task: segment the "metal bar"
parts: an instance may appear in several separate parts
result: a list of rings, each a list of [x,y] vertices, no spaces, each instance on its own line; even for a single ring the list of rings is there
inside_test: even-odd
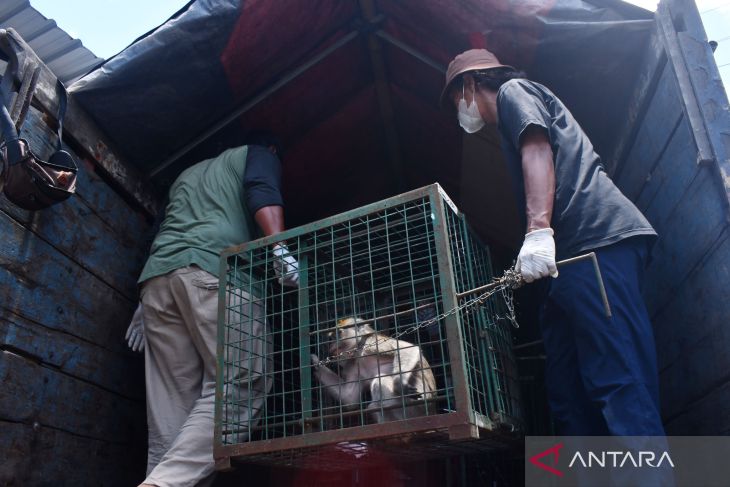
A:
[[[416,433],[425,431],[445,429],[458,424],[462,424],[463,420],[460,413],[455,412],[430,416],[425,416],[393,422],[367,425],[355,428],[346,428],[329,431],[315,432],[305,435],[294,436],[285,438],[273,438],[266,441],[259,441],[227,446],[220,446],[214,449],[214,458],[242,456],[260,453],[275,452],[297,448],[307,448],[336,443],[344,441],[353,442],[397,436],[408,433]]]
[[[457,314],[452,314],[444,320],[450,362],[456,412],[463,418],[459,423],[474,422],[467,380],[466,360],[464,356],[463,339],[460,323],[462,318]],[[454,269],[448,242],[448,230],[444,202],[436,189],[430,195],[432,210],[435,217],[433,224],[440,283],[444,310],[455,309],[458,303],[453,273]]]
[[[381,211],[393,206],[424,197],[428,196],[440,187],[437,183],[407,192],[387,199],[329,217],[322,220],[286,230],[278,234],[262,238],[225,249],[222,253],[223,257],[246,252],[247,250],[294,238],[304,233],[308,233],[320,230],[325,230],[333,225]]]
[[[209,129],[179,150],[148,172],[147,176],[151,178],[158,174],[203,142],[267,98],[316,65],[353,40],[359,35],[359,31],[353,31],[346,35],[300,66],[285,75],[278,81],[255,97],[244,104],[216,123]]]
[[[556,262],[556,266],[561,267],[559,266],[567,265],[586,260],[591,259],[595,259],[595,252],[590,253],[586,254],[566,259]]]
[[[417,312],[418,310],[427,308],[433,306],[433,303],[428,303],[405,310],[384,315],[373,317],[372,321],[376,323],[385,319],[394,318],[400,316]],[[336,330],[339,327],[335,326],[317,330],[310,332],[310,335]]]
[[[535,345],[542,344],[543,340],[541,339],[537,340],[518,345],[513,347],[513,350],[516,350],[529,347]]]
[[[597,258],[595,252],[590,252],[590,253],[556,262],[556,266],[558,267],[586,260],[591,260],[593,265],[597,283],[604,307],[605,312],[607,317],[611,317],[612,314]],[[501,281],[496,281],[486,285],[457,294],[457,298],[460,299],[469,295],[486,292],[503,284]]]
[[[312,415],[312,370],[310,356],[310,334],[307,333],[310,326],[309,279],[309,259],[307,255],[299,255],[299,266],[299,342],[300,372],[302,424],[304,433],[311,432],[311,424],[307,421]]]
[[[496,300],[490,299],[475,312],[484,317],[485,325],[481,331],[486,338],[480,345],[487,348],[488,359],[496,363],[497,357],[503,364],[506,360],[510,364],[515,363],[511,356],[502,356],[507,353],[511,344],[511,338],[503,326],[499,325],[496,318],[498,314]],[[511,377],[506,369],[500,374],[490,363],[488,368],[490,381],[494,386],[494,406],[488,413],[489,415],[502,414],[506,412],[512,412],[512,396],[507,385]],[[477,238],[467,223],[465,222],[471,240],[479,250],[479,261],[485,277],[491,278],[493,274],[489,249],[486,245]],[[502,400],[502,408],[497,407],[501,393],[507,397]],[[495,347],[490,346],[490,342],[494,343]],[[501,383],[505,385],[504,389],[501,388]],[[495,320],[490,324],[490,319]],[[488,312],[484,309],[486,305]]]
[[[597,281],[607,318],[612,316],[611,309],[602,277],[596,254],[592,251],[589,255],[592,261]]]
[[[414,307],[418,307],[416,299],[416,294],[417,294],[415,286],[416,276],[414,272],[413,260],[414,256],[410,245],[407,246],[407,259],[409,263],[410,301]],[[423,350],[421,344],[421,333],[419,332],[415,334],[415,342],[419,355],[419,365],[422,370],[423,368]],[[404,222],[406,236],[405,238],[407,243],[411,242],[408,226],[408,219],[407,215],[404,215],[405,224]],[[402,403],[405,412],[405,395],[402,395]],[[427,401],[425,405],[426,414],[429,414]],[[421,377],[423,378],[423,372],[420,373]],[[416,322],[418,321],[416,314]]]
[[[389,43],[395,46],[443,74],[446,72],[446,67],[440,63],[437,62],[431,58],[405,43],[393,37],[384,31],[380,30],[375,33],[376,35]]]
[[[226,315],[228,268],[228,258],[222,257],[219,261],[219,283],[218,298],[216,359],[217,364],[214,417],[214,449],[222,446],[222,436],[224,385],[225,350],[226,334]]]
[[[425,226],[431,231],[431,240],[427,246],[428,252],[428,263],[429,275],[431,282],[431,288],[434,294],[434,313],[438,315],[439,311],[443,312],[443,302],[440,303],[436,295],[440,293],[440,282],[438,268],[438,257],[434,258],[436,250],[435,245],[435,230],[433,226],[434,207],[430,203],[424,206],[423,217]],[[436,323],[436,328],[438,332],[438,350],[442,361],[441,368],[446,396],[447,409],[452,410],[454,406],[452,405],[449,393],[449,386],[447,374],[447,369],[443,363],[444,358],[448,356],[444,347],[444,331],[440,323]],[[441,188],[437,186],[437,191]],[[432,368],[436,365],[432,363]],[[432,340],[432,336],[428,337]]]
[[[472,294],[483,293],[488,291],[503,284],[501,281],[497,281],[460,293],[456,295],[458,299],[461,299]]]
[[[603,303],[606,316],[611,318],[612,314],[610,306],[601,273],[599,264],[595,252],[590,252],[590,253],[560,261],[556,263],[558,267],[586,260],[591,260],[592,262],[597,282]]]
[[[477,369],[478,361],[482,368],[481,373],[475,369],[474,380],[480,380],[480,387],[476,387],[472,384],[476,391],[472,393],[472,400],[475,411],[486,411],[490,410],[488,398],[491,398],[491,386],[489,378],[484,378],[488,373],[491,377],[491,371],[488,365],[488,355],[483,342],[478,335],[479,326],[482,322],[482,308],[474,313],[472,317],[463,319],[462,323],[465,327],[471,322],[470,339],[471,346],[474,347],[472,368]],[[459,226],[459,234],[463,249],[464,265],[467,271],[469,287],[477,285],[477,278],[473,264],[476,260],[476,249],[472,249],[472,245],[465,219],[457,214],[450,215],[455,224]]]
[[[384,216],[386,225],[385,226],[385,230],[386,250],[389,282],[390,298],[390,304],[394,309],[396,306],[396,297],[394,293],[393,265],[392,260],[390,233],[391,226],[388,221],[389,213],[387,210]],[[378,377],[379,387],[383,388],[381,384],[382,378],[380,367],[380,363],[378,360]],[[376,354],[380,355],[379,346],[379,340],[375,340]],[[381,415],[383,418],[383,401],[381,400],[379,404]],[[400,363],[400,350],[396,348],[397,361]],[[397,318],[394,322],[394,327],[397,333],[398,329],[398,322]]]
[[[311,431],[311,424],[321,423],[323,420],[332,419],[338,419],[344,417],[348,417],[361,416],[362,410],[352,410],[339,413],[325,414],[318,416],[312,416],[303,421],[310,428],[301,434],[306,434]],[[416,406],[420,404],[426,405],[430,403],[436,403],[445,399],[447,395],[441,395],[432,398],[409,401],[407,406]],[[225,434],[232,434],[247,431],[253,432],[263,430],[267,426],[259,425],[243,429],[229,429],[222,432]],[[301,425],[302,421],[299,419],[274,423],[270,423],[268,427],[286,426]],[[402,405],[382,406],[381,411],[401,409]],[[438,414],[433,412],[431,415]],[[429,416],[427,414],[422,416]]]

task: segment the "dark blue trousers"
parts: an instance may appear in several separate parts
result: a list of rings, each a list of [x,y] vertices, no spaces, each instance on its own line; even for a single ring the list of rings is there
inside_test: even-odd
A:
[[[540,310],[541,329],[547,357],[546,382],[549,403],[559,434],[568,436],[591,435],[609,435],[664,436],[659,409],[658,378],[656,352],[652,328],[640,290],[648,251],[644,238],[629,238],[596,251],[613,316],[607,318],[591,262],[587,261],[561,266],[558,279],[549,279],[548,289]]]

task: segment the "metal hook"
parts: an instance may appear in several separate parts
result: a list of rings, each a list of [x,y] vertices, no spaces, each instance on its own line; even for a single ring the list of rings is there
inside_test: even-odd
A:
[[[604,306],[605,315],[609,317],[613,316],[611,310],[595,251],[590,253],[556,262],[556,266],[559,267],[586,260],[592,261],[596,279]],[[511,269],[505,272],[505,277],[494,282],[457,294],[457,298],[461,299],[466,296],[487,291],[498,286],[503,285],[503,281],[508,277],[512,282],[511,287],[515,289],[522,286],[524,283],[519,275],[513,276],[514,272]]]

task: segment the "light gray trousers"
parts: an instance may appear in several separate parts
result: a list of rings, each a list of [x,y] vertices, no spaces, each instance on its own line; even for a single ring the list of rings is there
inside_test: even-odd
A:
[[[218,278],[194,265],[145,281],[141,293],[146,341],[145,360],[148,430],[148,462],[146,483],[160,487],[185,487],[204,486],[212,483],[214,472],[213,448],[217,334]],[[264,343],[265,325],[261,306],[251,301],[246,293],[238,293],[233,308],[241,321],[248,325],[244,333],[232,335],[229,329],[227,340],[242,344],[235,348],[237,358],[226,354],[225,378],[226,411],[235,408],[236,417],[247,419],[240,422],[234,441],[245,441],[249,428],[255,424],[262,412],[266,393],[271,388],[271,380],[265,380],[264,369],[270,363]]]

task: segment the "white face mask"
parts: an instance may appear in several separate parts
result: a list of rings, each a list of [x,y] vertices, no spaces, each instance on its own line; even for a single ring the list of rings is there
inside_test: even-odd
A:
[[[464,89],[463,87],[462,98],[458,104],[458,120],[461,127],[468,133],[474,133],[480,130],[485,124],[485,122],[480,115],[474,95],[472,102],[468,107],[464,94]]]

